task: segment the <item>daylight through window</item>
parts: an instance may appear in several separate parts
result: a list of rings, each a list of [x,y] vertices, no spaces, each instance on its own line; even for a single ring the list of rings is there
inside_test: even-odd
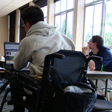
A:
[[[73,33],[73,18],[74,4],[74,0],[59,0],[61,1],[57,1],[55,4],[55,25],[57,28],[57,30],[66,35],[71,39],[72,39]]]

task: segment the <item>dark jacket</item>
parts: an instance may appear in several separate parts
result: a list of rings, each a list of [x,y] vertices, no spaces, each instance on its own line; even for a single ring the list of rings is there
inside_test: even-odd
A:
[[[103,70],[106,71],[111,71],[112,73],[112,54],[109,48],[103,46],[103,47],[100,48],[97,54],[97,55],[94,56],[99,56],[103,58]],[[95,64],[96,71],[97,70],[101,70],[101,62],[97,60],[94,60]],[[89,53],[90,56],[94,55],[92,51]]]

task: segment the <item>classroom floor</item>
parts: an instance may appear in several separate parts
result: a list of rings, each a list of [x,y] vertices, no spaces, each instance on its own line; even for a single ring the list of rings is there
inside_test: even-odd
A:
[[[11,112],[9,111],[13,110],[13,106],[11,105],[7,105],[7,104],[6,102],[3,108],[2,112]],[[0,95],[0,105],[1,107],[1,103],[3,99],[3,97],[5,93],[8,88],[8,85],[7,87]],[[10,96],[10,92],[7,97],[7,99],[10,99],[11,95]],[[4,82],[0,81],[0,87],[4,84],[2,83]],[[26,110],[25,108],[25,112],[28,112],[27,108]]]
[[[2,112],[11,112],[9,111],[13,110],[13,106],[9,105],[6,104],[8,103],[5,103],[3,108]],[[3,99],[4,93],[5,95],[6,90],[8,87],[0,94],[0,105],[1,107],[1,103]],[[2,83],[4,82],[0,81],[0,87],[4,84]],[[7,99],[10,99],[10,92],[7,97]]]
[[[3,108],[2,112],[9,112],[13,110],[13,106],[11,105],[7,105],[7,103],[5,103]],[[3,99],[5,93],[9,86],[7,86],[5,90],[0,94],[0,106],[1,108],[1,103]],[[11,98],[11,94],[10,93],[7,95],[7,99],[10,99]],[[4,82],[0,81],[0,87],[4,84],[2,83]],[[25,112],[28,112],[27,108],[26,110],[25,108]]]

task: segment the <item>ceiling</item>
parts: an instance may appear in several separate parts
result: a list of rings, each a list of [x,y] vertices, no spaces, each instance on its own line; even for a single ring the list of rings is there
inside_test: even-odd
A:
[[[8,14],[22,6],[30,2],[31,1],[33,0],[0,0],[0,17],[2,17]]]

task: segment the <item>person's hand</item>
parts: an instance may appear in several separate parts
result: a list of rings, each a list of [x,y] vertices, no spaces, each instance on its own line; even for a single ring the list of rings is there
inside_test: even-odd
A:
[[[82,50],[82,52],[86,55],[88,55],[90,51],[90,49],[88,45],[87,47],[83,47]]]

